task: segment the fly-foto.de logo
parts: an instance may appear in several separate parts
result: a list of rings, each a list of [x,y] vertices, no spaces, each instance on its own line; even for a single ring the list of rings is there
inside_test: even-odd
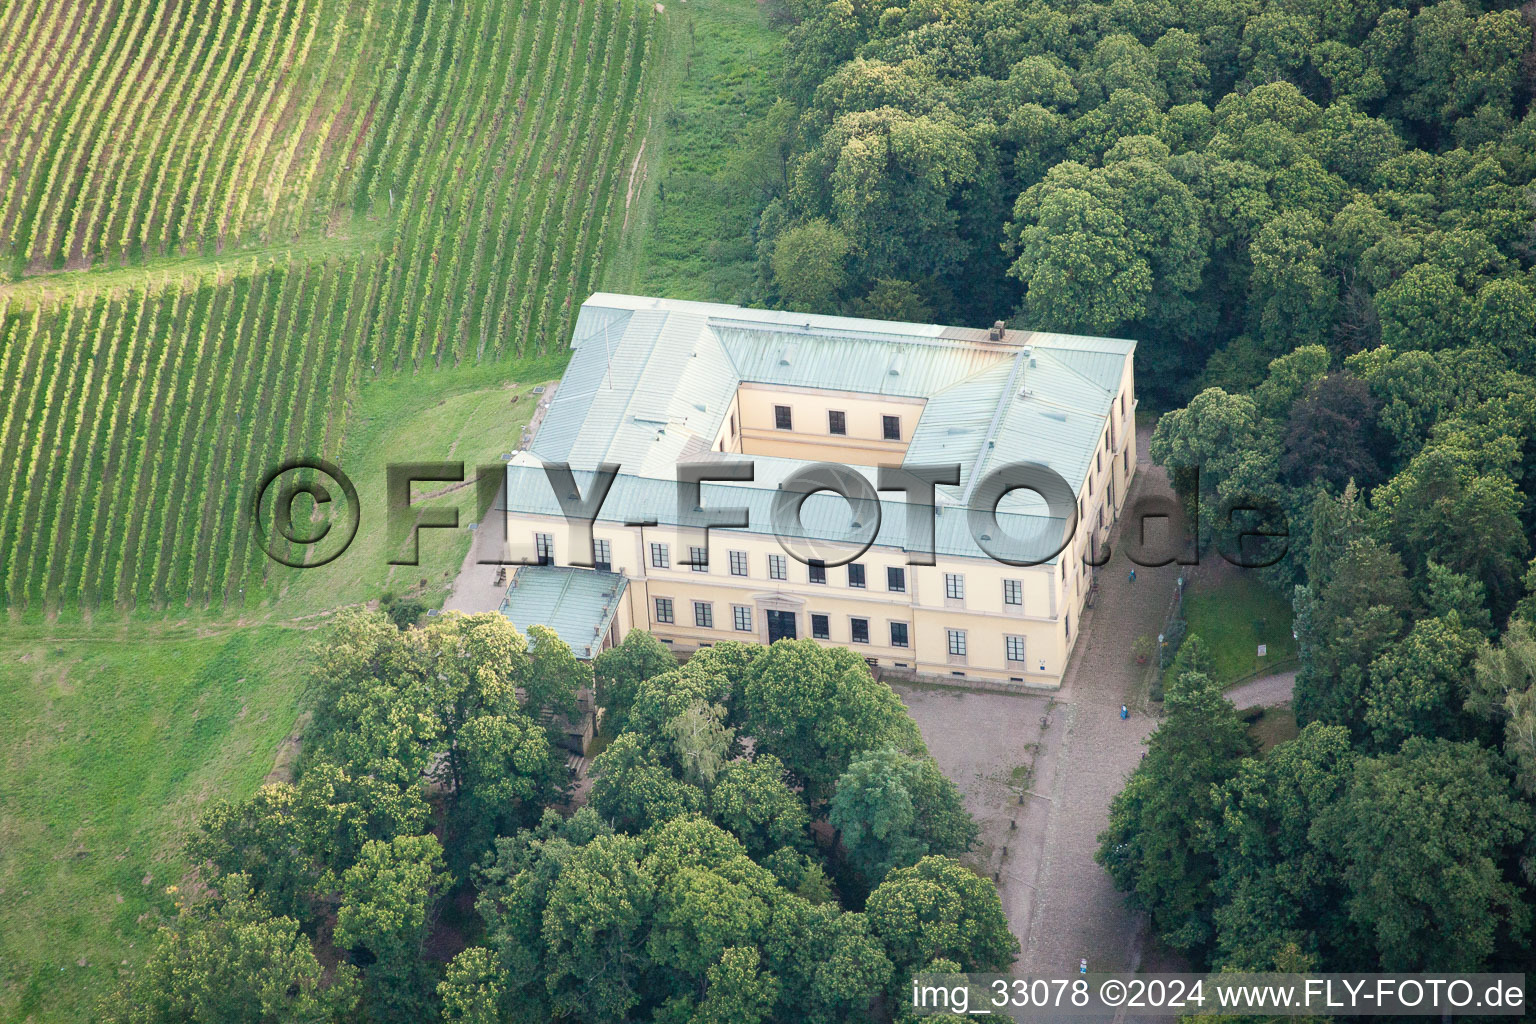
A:
[[[697,532],[704,550],[710,529],[736,530],[774,536],[786,555],[806,565],[838,566],[852,562],[881,541],[883,522],[895,515],[908,565],[934,565],[939,535],[962,531],[979,555],[1014,566],[1039,565],[1056,559],[1085,528],[1072,487],[1049,466],[1025,461],[1000,466],[966,488],[963,504],[945,501],[938,488],[959,486],[963,468],[958,464],[879,466],[873,474],[836,463],[808,463],[778,482],[764,502],[751,458],[678,463],[669,491],[640,508],[630,503],[616,510],[610,499],[622,467],[608,463],[590,471],[574,471],[565,463],[543,463],[541,474],[519,476],[518,489],[545,488],[549,515],[563,519],[571,531],[571,565],[591,567],[599,561],[591,528],[602,520],[630,526],[666,526]],[[339,466],[322,458],[291,460],[271,469],[251,491],[250,517],[257,542],[273,560],[295,568],[321,567],[343,554],[358,534],[365,518],[356,485]],[[515,515],[500,497],[508,484],[506,464],[481,465],[468,478],[464,461],[389,463],[381,508],[389,565],[419,565],[420,530],[459,528],[461,511],[443,501],[472,484],[481,527],[500,530],[509,542],[499,554],[481,564],[536,565],[543,557],[532,542],[522,546],[507,525]],[[1199,504],[1155,494],[1132,496],[1121,513],[1123,552],[1134,565],[1198,564]],[[1288,528],[1283,509],[1266,500],[1229,500],[1217,509],[1212,537],[1220,557],[1244,569],[1276,564],[1287,553]],[[836,529],[807,528],[804,509],[811,499],[840,501],[847,514]],[[1113,552],[1107,537],[1092,527],[1081,557],[1090,566],[1106,565]],[[1198,469],[1180,473],[1198,493]],[[437,484],[423,496],[416,485]]]

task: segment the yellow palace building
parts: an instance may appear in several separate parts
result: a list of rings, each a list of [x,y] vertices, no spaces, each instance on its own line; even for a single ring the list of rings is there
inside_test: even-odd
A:
[[[855,649],[881,671],[921,678],[1059,686],[1091,583],[1093,561],[1122,507],[1135,467],[1134,342],[991,327],[982,330],[750,309],[726,305],[597,293],[583,305],[574,331],[572,360],[528,449],[515,453],[507,468],[505,541],[512,560],[529,562],[514,573],[502,610],[517,623],[547,622],[586,657],[617,641],[631,628],[644,628],[682,654],[727,639],[761,641],[806,637]],[[1078,499],[1074,524],[1030,490],[1012,490],[983,527],[969,514],[990,475],[1018,462],[1047,466]],[[852,501],[830,490],[793,502],[795,481],[818,463],[864,478],[870,500]],[[958,466],[956,482],[939,484],[930,492],[881,489],[883,471]],[[992,528],[1039,564],[1010,565],[989,555]],[[584,523],[566,514],[601,491],[600,466],[612,473],[597,512]],[[727,511],[746,526],[700,528],[700,517]],[[706,479],[680,501],[679,471]]]

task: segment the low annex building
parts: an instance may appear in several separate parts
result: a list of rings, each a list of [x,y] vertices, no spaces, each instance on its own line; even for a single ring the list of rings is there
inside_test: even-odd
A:
[[[1118,515],[1135,469],[1134,341],[1004,329],[970,329],[740,308],[736,306],[599,293],[583,304],[573,335],[573,356],[529,449],[511,458],[504,493],[509,557],[533,563],[517,570],[504,612],[537,614],[536,593],[591,593],[601,597],[561,604],[600,610],[590,623],[562,611],[561,636],[591,656],[638,626],[684,653],[727,639],[761,641],[803,637],[854,648],[881,670],[924,676],[1059,686],[1091,585],[1095,554]],[[856,504],[827,490],[805,499],[791,525],[773,522],[781,484],[817,462],[846,467],[877,483],[880,466],[918,467],[959,464],[959,482],[936,487],[933,507],[908,505],[903,490],[879,490],[878,523],[859,523]],[[1078,497],[1075,528],[1029,490],[1012,490],[997,507],[996,525],[1005,535],[1041,551],[1039,565],[1009,565],[988,556],[969,514],[979,484],[997,468],[1021,461],[1049,466]],[[752,464],[752,480],[703,481],[696,509],[679,508],[678,466],[693,463]],[[562,500],[591,495],[601,466],[619,467],[592,526],[593,545],[562,513]],[[745,511],[748,527],[702,530],[688,514],[703,509]],[[915,552],[925,545],[912,514],[932,517],[932,565]],[[573,493],[556,494],[546,464],[570,466]],[[873,531],[874,539],[862,552],[849,541]],[[806,558],[807,547],[835,554]]]

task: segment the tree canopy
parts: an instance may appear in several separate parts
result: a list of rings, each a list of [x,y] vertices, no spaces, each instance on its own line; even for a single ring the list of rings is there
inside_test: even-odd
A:
[[[915,304],[944,321],[979,326],[1013,315],[1021,327],[1155,339],[1138,354],[1139,387],[1166,403],[1188,400],[1206,383],[1237,391],[1257,383],[1268,361],[1303,345],[1328,344],[1343,356],[1384,343],[1396,351],[1454,349],[1473,330],[1530,372],[1534,302],[1526,190],[1536,176],[1536,121],[1530,112],[1531,27],[1513,2],[1352,5],[1345,14],[1277,0],[1196,6],[1045,0],[972,0],[927,4],[795,0],[785,50],[783,94],[799,113],[783,127],[789,170],[779,194],[766,197],[757,228],[761,275],[744,300],[852,313],[887,281],[905,282]]]
[[[926,755],[905,707],[859,658],[807,642],[718,645],[683,664],[638,632],[599,657],[590,675],[553,633],[535,626],[524,639],[502,617],[445,615],[402,629],[382,613],[344,612],[314,647],[314,715],[294,781],[265,785],[248,801],[211,805],[186,844],[209,889],[184,903],[179,919],[163,930],[147,970],[120,994],[123,1021],[528,1022],[778,1024],[889,1020],[885,1002],[911,970],[941,955],[985,969],[1005,967],[1016,951],[994,885],[955,860],[977,833],[954,788]],[[616,735],[592,762],[589,798],[573,800],[539,714],[562,709],[589,677],[615,706]],[[900,788],[905,816],[889,828],[879,778]],[[793,713],[795,700],[809,700],[826,729],[812,728]],[[839,826],[850,839],[841,848],[827,839]]]

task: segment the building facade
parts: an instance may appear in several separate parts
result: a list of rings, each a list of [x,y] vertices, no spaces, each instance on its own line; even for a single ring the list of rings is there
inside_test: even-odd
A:
[[[585,302],[575,330],[573,357],[529,450],[516,453],[507,469],[505,544],[509,560],[615,574],[625,581],[617,609],[602,626],[604,644],[633,628],[645,628],[682,653],[728,639],[764,642],[797,636],[849,647],[883,670],[923,677],[1059,686],[1091,588],[1092,564],[1121,509],[1135,469],[1134,342],[1002,329],[977,330],[745,309],[733,306],[600,294]],[[1076,516],[1064,517],[1032,490],[1012,490],[984,523],[970,514],[989,477],[1018,462],[1048,467],[1076,497]],[[818,462],[862,476],[879,502],[852,502],[830,491],[813,494],[786,518],[786,484]],[[937,485],[930,504],[903,490],[878,490],[881,467],[953,467],[958,482]],[[594,517],[567,516],[600,488],[599,467],[617,469]],[[701,528],[702,517],[728,508],[748,523],[742,528]],[[704,472],[697,494],[679,497],[679,465]],[[709,478],[744,464],[751,466],[751,480]],[[1000,547],[1025,564],[1008,564],[987,554]],[[549,465],[568,466],[570,477],[550,477]]]

